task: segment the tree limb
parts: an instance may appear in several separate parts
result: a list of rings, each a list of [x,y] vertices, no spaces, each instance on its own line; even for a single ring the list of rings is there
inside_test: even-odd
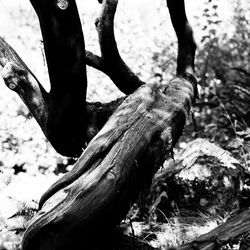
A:
[[[42,33],[45,52],[50,80],[51,88],[47,104],[48,108],[47,133],[49,140],[55,149],[61,154],[69,156],[79,156],[85,146],[84,140],[86,136],[85,132],[88,121],[85,104],[87,82],[85,60],[85,52],[84,39],[79,16],[76,4],[74,0],[30,0],[30,1],[38,16]]]
[[[107,76],[108,74],[108,70],[106,68],[105,64],[103,60],[100,56],[96,55],[93,53],[89,51],[86,51],[85,53],[86,59],[86,63],[87,65],[92,67],[106,74]]]
[[[140,86],[144,84],[131,70],[122,59],[119,53],[116,42],[114,34],[114,18],[118,1],[119,0],[102,0],[102,8],[101,13],[99,17],[96,21],[96,26],[98,34],[101,53],[101,57],[106,67],[106,73],[121,91],[126,94],[130,94],[134,91]]]
[[[102,57],[99,57],[90,52],[85,53],[84,40],[77,8],[74,0],[44,0],[30,0],[39,18],[44,44],[51,85],[51,92],[47,93],[34,75],[11,47],[1,39],[0,47],[2,54],[0,59],[3,67],[3,76],[7,85],[18,93],[41,127],[44,133],[52,145],[60,154],[68,156],[79,156],[86,144],[100,129],[119,102],[119,100],[111,105],[106,105],[107,110],[103,107],[97,116],[97,112],[92,113],[94,104],[89,104],[85,102],[87,84],[85,63],[100,70],[109,76],[115,83],[121,89],[126,93],[131,93],[142,83],[130,70],[122,60],[117,49],[113,31],[113,20],[116,8],[117,1],[103,1],[103,10],[99,21],[98,28]],[[108,39],[109,35],[111,39],[110,47]],[[96,117],[101,118],[98,122]]]
[[[48,101],[49,95],[42,86],[34,75],[10,45],[8,45],[0,36],[0,64],[2,68],[1,74],[7,86],[18,94],[29,109],[37,121],[46,136],[49,137],[48,134],[47,121],[48,123]]]
[[[97,122],[96,116],[97,112],[89,112],[90,108],[96,104],[87,104],[85,101],[87,84],[85,63],[100,70],[109,76],[126,93],[131,93],[142,83],[129,69],[120,57],[115,42],[113,32],[113,22],[117,1],[108,1],[103,2],[103,10],[98,27],[102,53],[102,57],[99,57],[90,52],[85,53],[84,40],[77,8],[74,0],[51,0],[30,0],[39,18],[44,44],[50,79],[51,87],[50,93],[47,93],[29,69],[12,48],[5,42],[1,40],[0,48],[3,52],[1,58],[3,67],[6,66],[3,72],[6,84],[18,93],[21,98],[30,110],[41,127],[44,133],[54,148],[63,155],[70,156],[79,156],[88,141],[97,133],[108,117],[104,115],[110,115],[113,109],[117,107],[116,103],[121,103],[118,101],[106,106],[109,110],[102,109],[97,116],[103,122]],[[107,39],[109,35],[113,41],[109,47]],[[14,81],[19,87],[15,89]],[[90,122],[96,121],[96,125]]]
[[[193,31],[191,26],[187,18],[185,9],[185,5],[184,0],[167,0],[167,4],[169,11],[172,23],[178,39],[178,46],[177,69],[177,75],[182,75],[187,73],[193,75],[194,75],[194,64],[195,56],[196,44],[193,37]]]
[[[2,68],[1,73],[6,85],[12,90],[17,93],[26,105],[38,123],[45,135],[52,144],[52,145],[58,152],[66,155],[75,156],[77,151],[73,150],[66,148],[71,145],[65,145],[63,152],[58,147],[51,138],[50,126],[48,123],[48,117],[51,116],[51,96],[49,92],[48,94],[35,76],[11,46],[0,37],[0,64]],[[85,109],[86,107],[86,117],[88,117],[88,122],[85,126],[85,137],[81,138],[81,148],[95,136],[105,123],[110,116],[122,101],[125,98],[120,98],[116,100],[105,104],[95,102],[97,103],[90,103],[86,102]]]
[[[187,18],[185,9],[185,5],[184,0],[166,0],[170,15],[172,24],[178,39],[178,47],[177,64],[177,68],[176,72],[177,76],[185,77],[185,78],[190,80],[191,84],[193,82],[197,83],[195,73],[195,63],[194,65],[195,58],[196,44],[193,35],[193,31],[191,26]],[[196,84],[194,88],[196,92],[194,96],[198,97],[198,92]]]

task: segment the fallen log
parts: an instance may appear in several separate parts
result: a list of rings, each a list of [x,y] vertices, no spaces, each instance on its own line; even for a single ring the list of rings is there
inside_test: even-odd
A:
[[[192,249],[203,250],[215,250],[227,244],[227,243],[234,242],[239,239],[239,237],[247,233],[249,233],[250,227],[250,210],[247,210],[235,216],[213,230],[201,236],[189,243],[184,244],[176,248],[172,248],[170,249],[181,250],[188,250]]]

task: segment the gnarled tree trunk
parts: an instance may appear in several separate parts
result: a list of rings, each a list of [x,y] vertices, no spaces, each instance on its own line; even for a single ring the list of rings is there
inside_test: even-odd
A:
[[[2,75],[8,87],[18,93],[38,122],[50,142],[59,153],[71,156],[80,156],[73,169],[52,185],[42,197],[39,206],[40,211],[35,215],[25,232],[22,243],[23,250],[36,249],[66,249],[97,248],[106,237],[110,240],[113,231],[123,218],[143,187],[151,181],[153,175],[167,157],[171,155],[173,147],[181,134],[197,94],[194,67],[195,42],[185,13],[184,0],[167,0],[173,26],[177,34],[178,42],[177,76],[165,84],[145,84],[132,72],[119,55],[114,35],[113,24],[118,0],[103,0],[101,14],[96,23],[100,43],[101,57],[85,51],[84,40],[76,5],[74,0],[30,0],[40,20],[52,90],[48,94],[15,52],[4,40],[0,39],[0,63],[3,68]],[[85,99],[87,84],[86,63],[102,71],[109,76],[119,89],[130,96],[105,105],[87,103]],[[82,149],[87,142],[90,143],[82,153]]]

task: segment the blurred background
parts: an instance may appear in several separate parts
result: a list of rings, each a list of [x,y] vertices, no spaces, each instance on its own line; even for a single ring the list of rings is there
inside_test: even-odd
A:
[[[186,0],[187,15],[193,28],[197,44],[196,69],[198,79],[201,87],[199,99],[193,110],[195,121],[189,123],[175,150],[177,162],[183,165],[183,155],[190,156],[190,148],[196,158],[188,158],[191,180],[189,187],[183,185],[183,177],[167,185],[174,185],[173,194],[179,188],[180,197],[171,197],[171,192],[166,188],[168,176],[161,173],[152,190],[144,195],[144,204],[136,204],[129,215],[132,219],[143,221],[163,221],[170,217],[171,211],[190,209],[197,211],[209,212],[209,216],[218,213],[222,222],[228,214],[248,207],[249,203],[247,196],[249,190],[250,144],[250,45],[250,2],[242,0]],[[38,200],[48,186],[73,166],[75,159],[66,158],[57,154],[46,139],[37,124],[18,96],[6,87],[2,79],[0,79],[0,218],[0,224],[4,227],[11,222],[6,220],[20,201]],[[115,20],[115,34],[119,50],[124,60],[139,77],[146,82],[166,82],[175,75],[177,44],[165,1],[139,0],[120,0]],[[9,1],[0,0],[0,34],[17,52],[30,68],[47,90],[50,88],[38,19],[28,0]],[[87,0],[77,0],[87,49],[100,55],[96,29],[94,23],[100,11],[99,1]],[[88,67],[88,101],[109,102],[123,95],[105,75]],[[203,168],[208,167],[210,174],[205,183],[197,169],[197,162]],[[7,249],[8,234],[0,237],[0,249]],[[215,188],[205,197],[207,184]],[[228,179],[231,190],[226,189],[225,175]],[[230,164],[241,166],[234,171],[230,169]],[[212,168],[216,165],[224,170],[220,173]],[[201,180],[204,189],[197,188],[197,181]],[[221,198],[225,192],[230,193],[230,197]],[[212,193],[217,197],[216,204]],[[237,205],[231,200],[237,200]],[[182,200],[184,192],[186,198]],[[243,168],[244,176],[241,175]]]

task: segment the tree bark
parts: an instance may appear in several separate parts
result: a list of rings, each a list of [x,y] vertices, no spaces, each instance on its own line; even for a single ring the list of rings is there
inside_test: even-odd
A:
[[[57,249],[102,248],[113,243],[114,249],[126,249],[126,243],[120,238],[113,242],[113,230],[125,215],[130,205],[134,202],[143,186],[150,182],[153,175],[167,156],[171,155],[172,148],[181,134],[197,94],[194,72],[194,60],[195,46],[191,28],[186,17],[183,0],[167,1],[172,21],[178,40],[177,78],[164,85],[152,84],[144,85],[121,59],[114,39],[113,21],[118,0],[104,0],[101,15],[96,24],[100,40],[101,57],[85,51],[83,38],[76,6],[74,1],[54,1],[31,0],[39,17],[44,39],[52,89],[51,93],[46,92],[36,78],[16,53],[4,40],[0,38],[0,64],[3,68],[1,73],[7,86],[18,93],[38,122],[44,133],[55,148],[64,155],[79,155],[83,146],[88,140],[93,139],[80,157],[72,171],[66,174],[44,194],[40,202],[40,210],[31,221],[25,233],[22,244],[23,250],[36,249]],[[216,249],[249,231],[250,223],[250,212],[247,210],[208,233],[201,236],[192,242],[179,246],[176,250],[195,249]],[[138,89],[131,95],[108,104],[95,103],[91,104],[85,102],[87,84],[85,63],[106,73],[123,92],[129,94]],[[154,249],[127,238],[127,249],[131,249],[131,245],[137,249]],[[58,116],[57,112],[59,107],[64,109]],[[55,131],[59,126],[63,126],[63,130]],[[66,53],[58,58],[61,51]],[[73,82],[73,87],[68,86],[69,82]],[[110,118],[103,128],[101,128],[109,117]],[[50,17],[45,20],[45,14]],[[69,145],[75,148],[65,148]]]
[[[45,244],[56,247],[56,249],[63,249],[79,239],[85,241],[85,247],[89,247],[87,241],[97,233],[101,235],[103,231],[114,228],[123,218],[145,184],[151,180],[153,174],[163,162],[180,136],[195,96],[193,86],[189,81],[183,78],[175,78],[166,85],[148,84],[141,87],[133,94],[126,98],[95,138],[90,143],[76,164],[73,170],[66,174],[48,190],[42,198],[40,204],[42,208],[32,221],[25,233],[23,240],[23,249],[46,249]]]
[[[197,96],[197,84],[194,73],[194,60],[195,44],[192,36],[192,32],[186,17],[183,0],[178,0],[176,4],[168,4],[172,21],[178,38],[179,52],[177,63],[177,76],[167,83],[163,84],[143,84],[121,59],[116,45],[113,28],[115,10],[118,0],[103,0],[101,16],[96,23],[98,32],[101,51],[101,57],[85,52],[84,41],[76,5],[74,0],[30,0],[39,18],[43,36],[51,84],[51,92],[47,93],[12,49],[5,42],[1,43],[0,63],[4,67],[2,74],[7,85],[21,96],[35,117],[53,146],[61,153],[67,155],[79,155],[86,141],[97,133],[80,157],[72,170],[60,179],[42,196],[39,206],[40,210],[31,221],[25,232],[22,243],[23,250],[36,249],[52,249],[93,248],[93,244],[98,246],[99,242],[94,241],[97,236],[105,239],[125,216],[130,206],[137,198],[141,189],[151,181],[153,175],[167,157],[172,155],[172,149],[181,134],[186,121],[189,117],[191,108]],[[93,66],[105,71],[119,88],[127,94],[136,91],[124,100],[120,99],[111,104],[105,105],[91,119],[88,111],[93,110],[93,104],[87,105],[85,101],[85,96],[87,85],[85,66],[86,60]],[[122,102],[102,129],[98,131],[112,111]],[[180,8],[180,16],[185,16],[179,20],[176,12]],[[187,42],[192,49],[188,46],[183,46]],[[37,107],[41,107],[38,114]],[[101,121],[95,125],[96,120]]]

